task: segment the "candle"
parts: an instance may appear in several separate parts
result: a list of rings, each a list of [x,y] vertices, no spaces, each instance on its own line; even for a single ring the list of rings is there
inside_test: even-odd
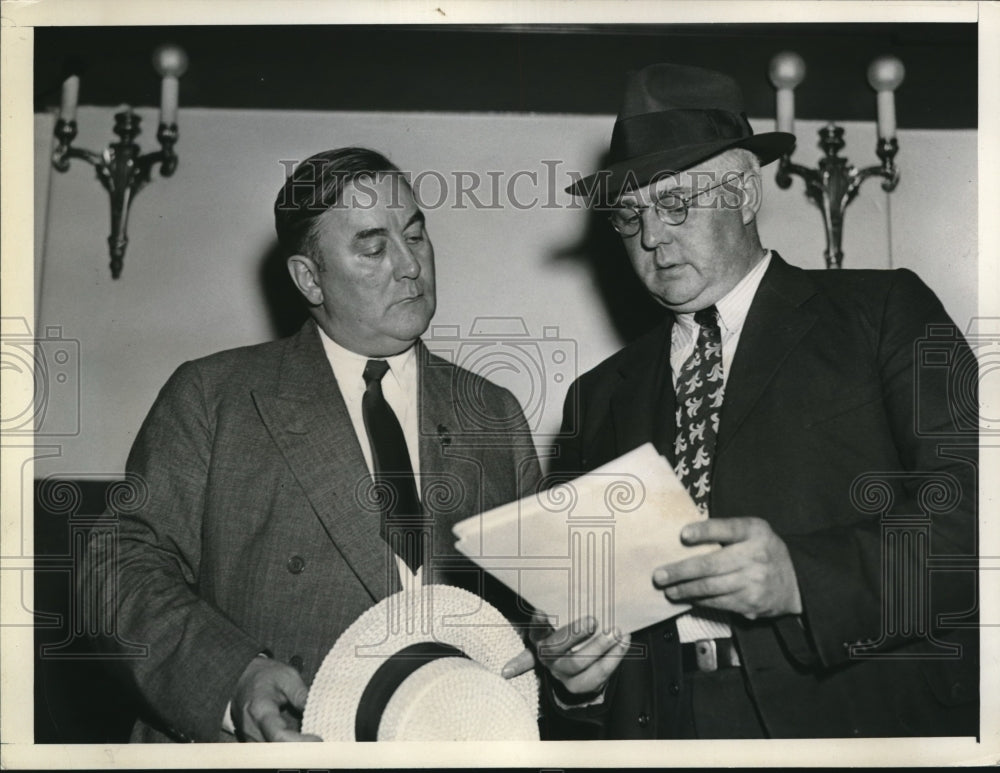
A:
[[[179,79],[175,76],[167,75],[162,78],[161,96],[160,123],[168,125],[177,124],[177,117],[179,97]]]
[[[895,137],[896,131],[896,118],[894,100],[894,92],[890,90],[885,90],[877,92],[877,111],[878,133],[880,138],[889,139]]]
[[[894,139],[896,132],[896,118],[894,98],[894,91],[903,81],[905,74],[905,69],[901,61],[894,57],[884,56],[873,61],[868,70],[868,82],[877,93],[877,109],[878,131],[879,137],[883,139]]]
[[[794,90],[789,88],[782,88],[777,90],[776,99],[776,129],[780,132],[794,133]]]
[[[799,55],[793,52],[781,52],[771,59],[769,77],[776,90],[776,129],[781,132],[793,133],[795,108],[794,95],[794,89],[805,78],[805,63]]]
[[[60,113],[60,119],[69,122],[75,121],[77,109],[80,80],[79,76],[75,75],[70,75],[64,82],[62,87]]]
[[[186,71],[188,64],[187,55],[183,50],[175,46],[165,45],[158,48],[153,54],[153,64],[162,77],[160,119],[161,124],[171,125],[177,123],[177,115],[179,100],[179,79]]]

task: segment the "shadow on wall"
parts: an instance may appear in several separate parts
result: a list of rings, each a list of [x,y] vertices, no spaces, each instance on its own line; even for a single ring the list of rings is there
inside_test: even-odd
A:
[[[609,319],[622,344],[631,342],[661,321],[666,310],[653,300],[633,270],[626,254],[620,237],[611,227],[604,212],[591,209],[588,213],[586,228],[578,242],[553,252],[551,259],[555,261],[574,261],[582,265],[589,272],[602,300]]]
[[[603,212],[590,210],[585,230],[577,242],[552,252],[550,259],[554,261],[574,261],[590,274],[602,300],[605,312],[622,344],[631,342],[660,321],[665,310],[653,301],[631,267],[618,234],[611,228]],[[308,308],[289,275],[284,254],[275,239],[259,261],[259,275],[261,290],[273,337],[284,337],[294,334],[309,317]]]
[[[309,317],[307,305],[292,281],[287,268],[285,255],[275,239],[260,261],[259,275],[262,293],[272,332],[274,337],[286,337],[295,333]]]

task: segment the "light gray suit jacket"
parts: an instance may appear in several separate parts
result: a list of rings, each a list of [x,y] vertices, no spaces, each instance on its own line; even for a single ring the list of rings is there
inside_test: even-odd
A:
[[[360,446],[313,321],[289,339],[223,352],[182,365],[163,388],[138,434],[127,464],[128,475],[139,484],[138,500],[119,518],[117,549],[101,551],[96,571],[87,579],[114,642],[147,645],[148,656],[115,663],[142,700],[144,711],[132,740],[231,740],[220,731],[224,710],[247,663],[263,650],[299,669],[308,686],[333,642],[359,615],[399,587],[395,562],[379,532],[379,513],[364,503],[363,488],[369,477]],[[507,391],[431,354],[418,342],[421,488],[426,511],[434,515],[432,580],[468,586],[488,596],[503,592],[455,554],[451,526],[458,520],[515,499],[536,487],[541,473],[519,402]],[[514,598],[489,598],[514,615]]]

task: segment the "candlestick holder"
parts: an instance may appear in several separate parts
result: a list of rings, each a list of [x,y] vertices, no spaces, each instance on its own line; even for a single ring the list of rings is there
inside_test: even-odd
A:
[[[115,115],[113,130],[118,139],[100,153],[72,146],[77,134],[76,114],[80,77],[74,73],[64,81],[60,114],[54,129],[56,144],[52,154],[52,165],[62,174],[69,170],[71,159],[80,159],[94,167],[99,181],[109,195],[111,210],[111,230],[108,240],[111,259],[110,267],[113,280],[120,277],[128,241],[127,224],[131,203],[136,194],[150,182],[153,168],[158,164],[161,177],[173,176],[179,163],[175,148],[179,135],[176,119],[178,103],[178,80],[187,68],[187,55],[177,46],[163,45],[153,53],[153,65],[162,77],[160,121],[156,137],[161,149],[143,155],[135,141],[141,131],[141,119],[127,105]]]
[[[137,193],[150,182],[153,167],[159,163],[159,173],[166,178],[174,174],[178,164],[178,157],[174,150],[179,134],[177,125],[160,123],[157,135],[161,150],[142,155],[135,141],[140,133],[141,118],[128,108],[115,114],[114,133],[120,141],[112,143],[100,154],[71,145],[77,134],[77,122],[58,119],[54,132],[57,142],[52,158],[53,166],[60,172],[69,171],[71,159],[80,159],[94,166],[99,181],[109,195],[111,207],[111,230],[108,240],[111,259],[110,266],[113,279],[120,277],[128,241],[127,224],[131,202]]]
[[[893,162],[899,146],[895,136],[896,125],[894,91],[902,83],[905,73],[902,62],[891,56],[883,56],[873,60],[868,69],[868,82],[877,95],[878,123],[878,141],[875,149],[881,165],[858,169],[838,154],[844,147],[844,130],[832,123],[819,130],[820,146],[824,153],[815,170],[791,162],[789,154],[781,157],[775,179],[781,189],[790,188],[792,175],[800,176],[805,181],[807,197],[819,208],[823,218],[827,245],[824,254],[827,268],[841,268],[843,259],[842,244],[844,216],[848,205],[854,200],[862,183],[871,176],[883,177],[882,187],[885,192],[892,192],[899,182],[899,172]],[[804,59],[794,52],[785,51],[772,58],[769,70],[769,78],[776,89],[777,125],[778,131],[793,132],[795,89],[805,78],[806,70]]]
[[[792,182],[792,174],[801,177],[805,183],[807,197],[819,208],[823,218],[827,245],[824,254],[827,268],[841,268],[843,259],[842,242],[844,215],[849,204],[854,200],[862,183],[872,176],[883,177],[882,190],[892,192],[899,182],[899,171],[893,162],[899,147],[896,139],[879,138],[875,151],[882,164],[858,169],[838,153],[845,147],[844,128],[831,124],[819,130],[819,145],[824,153],[815,169],[793,163],[787,154],[780,159],[775,179],[780,188],[788,189]]]

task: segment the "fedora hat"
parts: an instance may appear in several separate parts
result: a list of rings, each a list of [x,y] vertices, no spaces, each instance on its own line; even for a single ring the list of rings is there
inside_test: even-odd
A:
[[[734,79],[722,73],[698,67],[669,64],[655,64],[627,74],[624,102],[615,123],[606,168],[575,183],[565,190],[572,195],[607,198],[612,202],[622,191],[643,187],[660,174],[682,171],[729,148],[746,148],[758,156],[762,165],[792,151],[796,140],[794,134],[779,132],[754,134],[745,114],[742,92]]]
[[[343,632],[325,658],[311,686],[303,715],[302,730],[330,741],[439,741],[538,740],[538,681],[533,671],[505,680],[500,673],[504,664],[524,649],[521,638],[501,613],[481,598],[455,586],[425,585],[419,589],[394,593],[367,611]]]

